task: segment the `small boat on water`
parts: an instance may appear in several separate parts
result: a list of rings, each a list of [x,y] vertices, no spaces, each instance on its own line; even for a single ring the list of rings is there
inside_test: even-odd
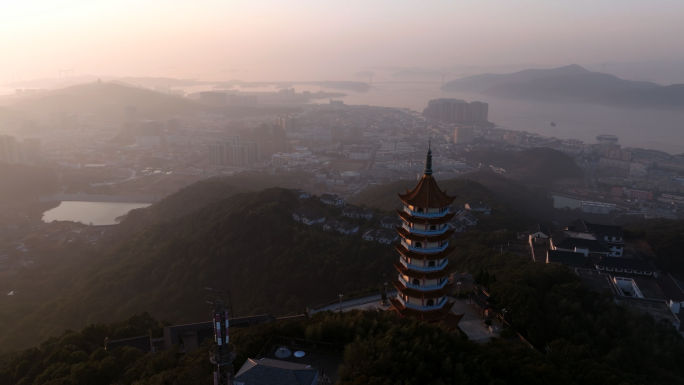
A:
[[[556,123],[555,122],[551,122],[550,124],[552,127],[556,127]]]

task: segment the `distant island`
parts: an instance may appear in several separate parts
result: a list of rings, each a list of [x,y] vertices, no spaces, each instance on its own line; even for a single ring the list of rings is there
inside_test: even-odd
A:
[[[592,72],[578,65],[573,65],[552,69],[530,69],[508,74],[497,74],[491,73],[469,76],[448,82],[441,87],[442,91],[459,92],[470,92],[499,97],[558,102],[576,102],[593,103],[626,107],[649,108],[684,108],[684,83],[665,86],[656,83],[626,80],[606,73]]]

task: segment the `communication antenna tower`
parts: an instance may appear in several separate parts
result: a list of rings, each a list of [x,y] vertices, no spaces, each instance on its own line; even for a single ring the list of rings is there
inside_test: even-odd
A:
[[[215,341],[217,345],[210,350],[210,362],[216,366],[214,374],[214,385],[232,385],[233,381],[234,369],[232,364],[236,357],[235,350],[235,346],[229,342],[229,322],[233,315],[232,310],[232,302],[230,298],[230,292],[208,288],[204,288],[214,293],[214,300],[206,302],[214,306],[212,318],[214,326]],[[222,294],[227,294],[228,302],[224,301]]]

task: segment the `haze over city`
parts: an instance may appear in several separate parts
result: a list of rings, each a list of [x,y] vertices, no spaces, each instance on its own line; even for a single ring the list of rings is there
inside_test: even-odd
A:
[[[0,264],[0,385],[413,385],[684,384],[684,39],[684,1],[539,1],[327,1],[29,0],[0,6]]]
[[[58,76],[58,69],[73,69],[79,75],[120,76],[156,76],[213,80],[351,80],[357,72],[378,67],[414,67],[436,69],[467,65],[480,67],[533,66],[549,67],[571,64],[594,65],[597,71],[602,63],[616,62],[625,63],[682,61],[684,27],[680,21],[684,6],[680,1],[583,1],[561,2],[534,1],[450,2],[429,1],[419,4],[409,1],[341,2],[296,1],[264,1],[244,2],[203,0],[190,3],[179,1],[32,1],[6,2],[0,15],[1,50],[7,54],[0,65],[0,79],[32,79]],[[674,79],[639,72],[633,75],[640,79],[674,84]]]

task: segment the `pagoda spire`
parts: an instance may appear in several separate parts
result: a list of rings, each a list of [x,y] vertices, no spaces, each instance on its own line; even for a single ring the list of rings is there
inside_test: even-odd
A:
[[[432,155],[430,142],[429,141],[429,146],[426,157],[424,175],[432,175]]]

